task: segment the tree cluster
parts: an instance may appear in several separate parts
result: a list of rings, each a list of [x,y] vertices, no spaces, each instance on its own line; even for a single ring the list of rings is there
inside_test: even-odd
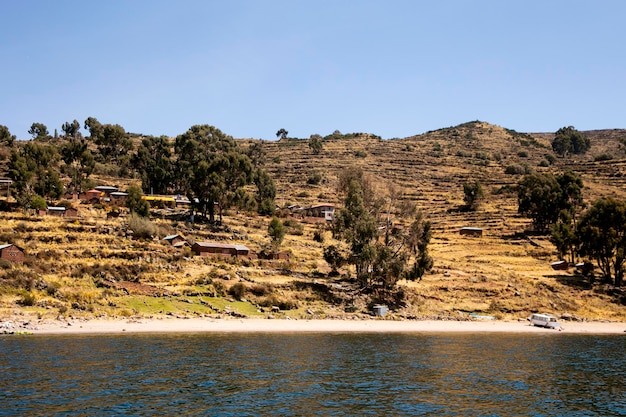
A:
[[[386,186],[376,187],[372,179],[359,168],[347,168],[340,174],[339,183],[340,191],[345,195],[344,208],[336,214],[333,224],[333,236],[347,244],[349,253],[344,257],[338,247],[331,245],[325,249],[324,254],[326,259],[335,270],[345,262],[354,265],[358,282],[362,288],[383,292],[392,291],[399,279],[419,280],[425,272],[432,268],[433,262],[428,252],[428,247],[431,237],[431,225],[414,206],[403,201],[399,192],[392,187]]]
[[[568,258],[572,263],[581,258],[594,261],[600,270],[605,281],[611,282],[616,286],[622,286],[626,259],[626,203],[612,198],[602,198],[594,202],[585,210],[582,192],[583,183],[579,176],[570,172],[555,176],[548,174],[531,174],[523,178],[518,185],[519,212],[532,219],[535,229],[541,232],[550,232],[551,239],[562,258]]]
[[[586,152],[590,149],[590,140],[582,133],[577,130],[572,126],[568,126],[559,129],[556,133],[552,145],[554,152],[561,156],[565,156],[569,154],[582,154]]]
[[[223,209],[233,205],[245,210],[257,210],[263,214],[273,214],[276,189],[273,179],[262,168],[264,154],[261,146],[252,146],[247,152],[240,148],[234,139],[213,126],[205,125],[192,126],[188,131],[176,137],[174,141],[164,136],[159,137],[131,135],[119,124],[102,124],[92,116],[84,121],[84,128],[90,133],[86,137],[80,132],[81,124],[76,120],[64,123],[61,127],[63,134],[59,137],[50,135],[46,126],[41,123],[33,123],[29,131],[34,139],[15,147],[15,138],[5,126],[0,126],[0,142],[12,147],[9,165],[9,175],[14,182],[14,188],[19,204],[23,207],[30,207],[33,195],[52,200],[61,197],[65,191],[80,192],[91,186],[90,176],[98,169],[103,173],[141,179],[142,188],[138,190],[153,194],[183,194],[187,196],[197,211],[215,221],[217,208],[220,218]],[[247,185],[256,185],[256,192],[253,196],[248,190]],[[143,213],[145,208],[138,204],[137,211]]]
[[[517,185],[518,197],[518,212],[532,219],[535,230],[541,232],[545,232],[563,216],[571,216],[582,204],[582,192],[583,184],[581,179],[574,173],[569,172],[556,176],[551,174],[535,173],[527,175]]]

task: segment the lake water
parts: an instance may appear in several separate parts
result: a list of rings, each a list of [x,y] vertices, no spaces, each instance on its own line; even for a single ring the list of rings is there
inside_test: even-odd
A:
[[[424,416],[626,416],[626,337],[551,334],[521,334],[190,334],[90,336],[13,336],[0,338],[0,416]]]

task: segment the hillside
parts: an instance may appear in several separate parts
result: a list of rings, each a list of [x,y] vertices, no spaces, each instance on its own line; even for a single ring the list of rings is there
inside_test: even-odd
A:
[[[588,282],[573,271],[555,271],[549,266],[558,256],[547,237],[528,234],[529,220],[518,216],[516,194],[511,190],[525,172],[562,172],[569,169],[580,174],[585,184],[584,195],[587,202],[608,194],[626,200],[626,153],[621,141],[626,135],[626,130],[604,130],[585,132],[592,142],[591,150],[583,157],[555,158],[550,145],[552,133],[524,134],[482,122],[472,122],[401,139],[384,140],[368,134],[327,136],[318,155],[308,145],[308,140],[290,139],[261,143],[266,154],[265,167],[277,183],[277,205],[328,203],[342,205],[337,190],[338,171],[347,166],[360,166],[384,187],[393,186],[402,191],[402,199],[414,201],[435,226],[430,250],[436,267],[419,282],[400,282],[407,290],[407,305],[393,313],[398,317],[467,318],[469,313],[511,318],[526,317],[530,312],[545,311],[587,319],[626,320],[626,298],[623,292],[601,284]],[[322,256],[323,247],[333,241],[330,232],[316,224],[284,219],[288,232],[282,247],[292,253],[289,261],[249,260],[209,260],[192,256],[188,249],[177,249],[159,240],[138,240],[127,234],[128,218],[106,219],[106,211],[81,204],[77,220],[1,212],[0,243],[10,242],[24,248],[27,255],[24,266],[2,265],[1,314],[37,314],[41,317],[93,315],[99,316],[172,315],[311,317],[365,316],[368,312],[367,300],[355,293],[348,268],[338,277],[328,277],[329,268]],[[226,212],[224,228],[185,222],[185,215],[160,212],[152,213],[158,237],[180,232],[189,242],[211,240],[243,244],[258,252],[269,240],[266,229],[270,219],[246,213]],[[485,189],[485,202],[477,212],[462,212],[464,181],[479,180]],[[481,227],[485,233],[479,238],[458,235],[460,227]],[[126,180],[102,177],[102,183],[119,184]],[[313,240],[314,232],[322,233],[324,243]],[[243,148],[256,141],[240,139]]]

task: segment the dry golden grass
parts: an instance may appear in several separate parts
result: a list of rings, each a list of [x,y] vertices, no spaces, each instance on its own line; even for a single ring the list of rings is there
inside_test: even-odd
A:
[[[541,172],[560,172],[570,168],[583,176],[587,201],[609,194],[626,200],[626,158],[619,140],[624,131],[591,132],[592,148],[588,156],[556,160],[552,166],[541,163],[550,152],[550,134],[526,136],[484,123],[472,123],[413,137],[384,141],[368,136],[324,142],[324,150],[316,156],[306,140],[269,142],[263,145],[267,154],[265,166],[277,183],[279,205],[327,202],[342,204],[336,187],[339,170],[347,166],[360,166],[377,181],[382,190],[391,184],[403,191],[403,198],[416,203],[433,225],[434,233],[430,251],[436,266],[418,282],[399,282],[407,293],[408,305],[394,313],[409,317],[466,318],[469,313],[487,314],[502,318],[524,317],[535,311],[570,314],[587,319],[626,320],[624,295],[598,283],[592,285],[572,271],[553,271],[549,264],[558,257],[547,237],[525,237],[530,222],[517,214],[516,196],[506,188],[515,185],[522,175],[505,175],[506,167],[517,165]],[[0,244],[10,241],[26,249],[26,265],[0,268],[0,314],[31,311],[43,316],[69,315],[116,316],[172,314],[182,316],[243,314],[248,316],[341,317],[349,309],[354,316],[367,312],[367,299],[354,294],[347,279],[355,273],[344,267],[341,277],[329,277],[330,268],[323,259],[323,247],[334,242],[330,231],[323,231],[324,243],[312,239],[320,225],[290,220],[281,249],[291,252],[290,261],[206,259],[192,256],[189,249],[176,249],[159,239],[172,232],[184,235],[190,242],[212,240],[244,244],[257,252],[271,242],[266,231],[271,218],[228,211],[222,230],[178,220],[153,219],[159,234],[154,240],[136,240],[126,236],[127,218],[107,220],[104,211],[80,205],[80,219],[72,220],[18,213],[0,213]],[[485,201],[477,212],[462,212],[464,181],[479,180],[485,189]],[[457,231],[466,225],[484,228],[482,238],[462,237]],[[25,276],[18,289],[6,284],[8,276]],[[595,162],[593,156],[610,153],[615,157],[611,161]],[[310,176],[317,173],[323,177],[319,184],[309,184]],[[272,304],[282,304],[290,309],[271,312]],[[25,294],[30,294],[32,306],[23,306]],[[120,179],[106,178],[103,183],[121,184]],[[231,293],[243,285],[238,301]]]

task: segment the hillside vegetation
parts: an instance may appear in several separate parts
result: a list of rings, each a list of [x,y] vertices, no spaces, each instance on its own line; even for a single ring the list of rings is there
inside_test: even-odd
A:
[[[626,130],[585,131],[592,144],[587,154],[558,158],[551,149],[552,134],[525,134],[477,121],[401,139],[384,140],[369,134],[331,135],[323,139],[321,152],[310,148],[309,140],[285,138],[262,143],[264,168],[276,182],[278,206],[332,203],[341,208],[343,196],[338,194],[338,174],[344,167],[359,166],[383,188],[396,187],[404,200],[415,202],[433,226],[433,237],[429,248],[435,267],[418,282],[399,282],[406,292],[405,305],[393,311],[393,317],[457,319],[468,318],[472,313],[500,318],[523,318],[534,312],[550,312],[558,315],[591,320],[626,320],[626,296],[622,289],[591,281],[572,270],[555,272],[549,264],[559,258],[548,237],[532,233],[530,220],[518,215],[515,186],[525,173],[575,171],[584,181],[584,197],[587,204],[604,195],[626,200],[626,153],[623,143]],[[354,272],[345,266],[334,276],[323,257],[323,248],[334,242],[331,232],[323,225],[282,217],[287,232],[280,249],[290,251],[290,260],[207,259],[193,256],[189,248],[174,248],[161,238],[178,232],[190,242],[211,240],[245,245],[259,252],[271,242],[267,232],[271,218],[232,209],[225,213],[223,226],[189,222],[186,211],[152,210],[153,239],[137,239],[129,231],[129,216],[106,219],[106,209],[81,203],[78,219],[43,217],[23,211],[0,213],[0,244],[10,242],[24,248],[27,257],[23,266],[0,262],[0,315],[35,314],[41,317],[76,316],[136,316],[140,315],[289,317],[298,318],[361,317],[369,315],[371,304],[353,283]],[[477,212],[463,211],[463,182],[480,181],[486,195]],[[96,176],[98,184],[124,187],[137,180],[101,175]],[[460,236],[461,227],[482,227],[483,237]],[[239,138],[240,147],[246,148],[260,141]]]

